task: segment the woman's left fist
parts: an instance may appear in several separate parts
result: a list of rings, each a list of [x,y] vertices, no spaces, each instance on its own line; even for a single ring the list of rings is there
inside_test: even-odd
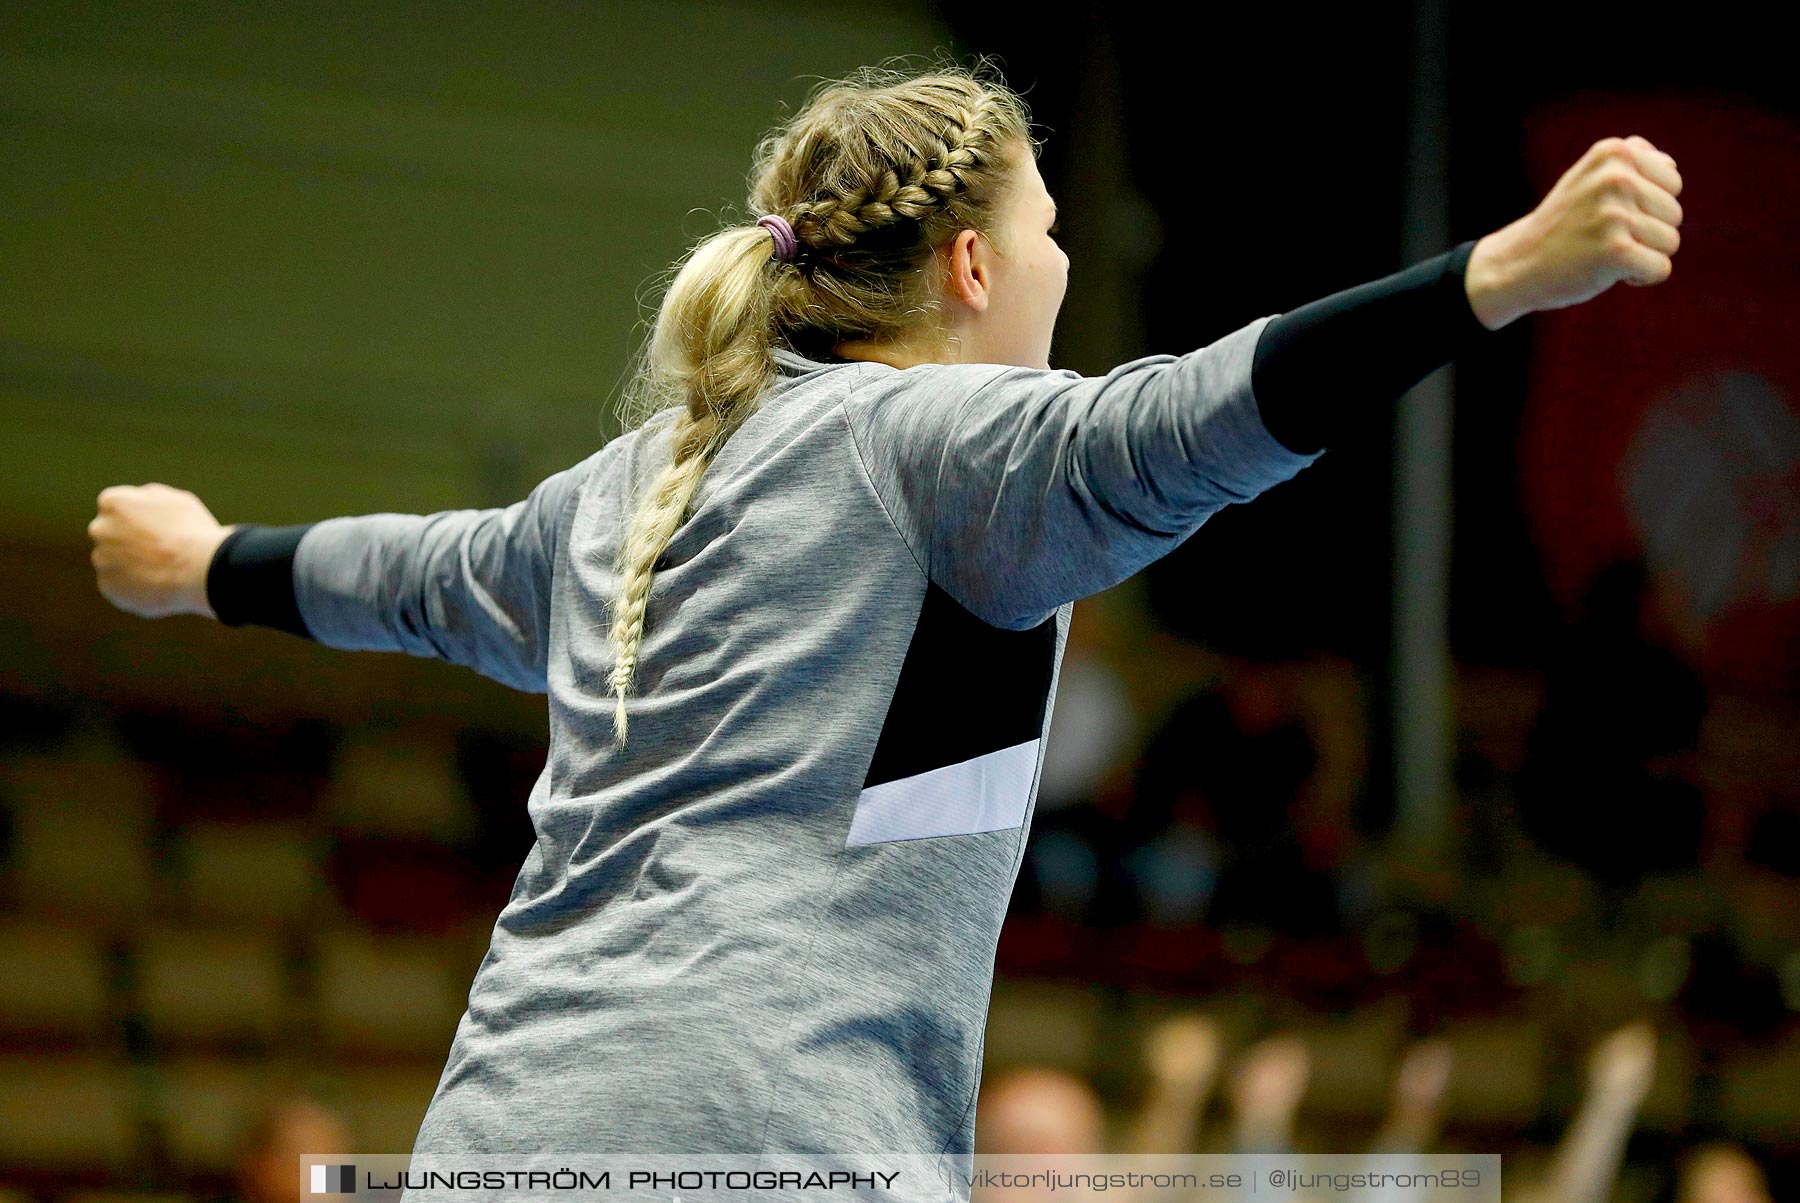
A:
[[[1669,279],[1683,214],[1677,199],[1683,184],[1673,158],[1639,136],[1600,139],[1566,171],[1532,213],[1478,241],[1464,276],[1471,304],[1482,323],[1495,330],[1524,313],[1568,307],[1591,299],[1621,281],[1642,287]]]

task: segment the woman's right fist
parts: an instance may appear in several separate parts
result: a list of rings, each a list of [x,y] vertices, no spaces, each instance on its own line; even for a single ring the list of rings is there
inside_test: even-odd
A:
[[[86,529],[94,541],[91,557],[100,593],[116,607],[148,619],[186,612],[216,618],[206,598],[206,575],[213,555],[231,527],[222,526],[194,493],[157,482],[139,486],[121,485],[105,487],[97,497],[97,513]]]
[[[1640,136],[1600,139],[1571,167],[1532,212],[1478,242],[1467,267],[1466,282],[1472,307],[1483,324],[1494,330],[1525,313],[1568,307],[1591,299],[1620,281],[1639,286],[1660,283],[1670,277],[1683,214],[1677,199],[1683,184],[1673,159]]]

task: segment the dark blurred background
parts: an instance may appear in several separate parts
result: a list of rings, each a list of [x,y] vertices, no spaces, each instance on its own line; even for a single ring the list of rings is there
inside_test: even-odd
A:
[[[1052,364],[1094,375],[1141,354],[1174,353],[1491,232],[1525,213],[1596,139],[1640,133],[1679,161],[1685,222],[1672,280],[1513,323],[1288,484],[1222,514],[1144,575],[1078,606],[1031,843],[1001,947],[986,1050],[990,1068],[1051,1058],[1123,1109],[1143,1092],[1138,1046],[1152,1016],[1199,1006],[1240,1043],[1290,1027],[1314,1050],[1301,1130],[1320,1149],[1356,1148],[1381,1121],[1394,1056],[1413,1037],[1442,1034],[1457,1047],[1442,1147],[1541,1157],[1576,1109],[1586,1042],[1639,1015],[1655,1021],[1660,1052],[1616,1197],[1673,1197],[1672,1165],[1698,1141],[1738,1141],[1792,1191],[1800,1108],[1800,360],[1788,333],[1800,274],[1800,95],[1781,40],[1751,6],[1711,5],[1674,22],[1543,4],[1122,9],[1009,5],[513,4],[33,4],[0,11],[0,572],[0,1198],[255,1197],[258,1158],[282,1139],[408,1150],[496,914],[533,835],[523,802],[543,759],[544,703],[436,662],[334,652],[270,631],[124,616],[94,591],[84,528],[101,487],[158,480],[194,490],[224,523],[503,505],[617,433],[610,410],[657,274],[743,201],[751,146],[820,80],[898,55],[988,54],[1033,107],[1074,267]],[[282,1107],[305,1097],[324,1115],[311,1130]]]

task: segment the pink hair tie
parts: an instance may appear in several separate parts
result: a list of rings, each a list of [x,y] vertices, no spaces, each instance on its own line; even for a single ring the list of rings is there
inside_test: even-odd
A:
[[[775,245],[774,259],[781,262],[792,262],[798,247],[798,240],[790,224],[783,218],[777,215],[767,215],[758,220],[757,225],[770,230],[773,236]]]

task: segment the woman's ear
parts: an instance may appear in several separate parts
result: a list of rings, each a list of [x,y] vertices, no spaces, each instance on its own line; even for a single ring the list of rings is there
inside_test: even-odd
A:
[[[989,250],[979,233],[971,229],[963,229],[957,233],[951,244],[949,260],[949,285],[951,296],[962,301],[977,312],[985,311],[988,305],[988,286],[989,280],[987,258]]]

